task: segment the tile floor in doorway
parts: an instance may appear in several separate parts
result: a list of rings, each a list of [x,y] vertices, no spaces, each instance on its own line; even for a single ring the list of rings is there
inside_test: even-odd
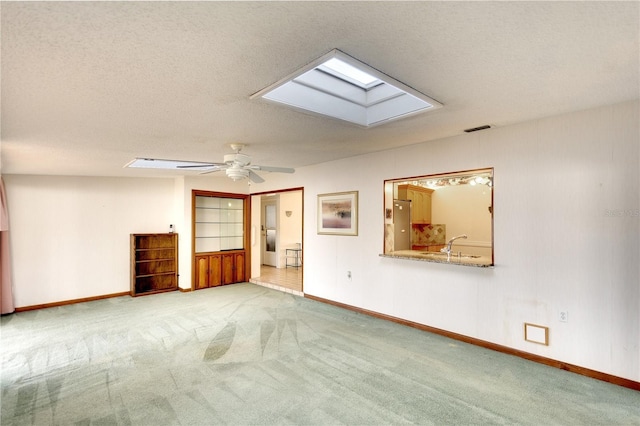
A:
[[[250,282],[267,287],[294,294],[301,296],[303,295],[302,280],[302,267],[277,268],[270,266],[262,265],[261,268],[259,277],[251,278]]]

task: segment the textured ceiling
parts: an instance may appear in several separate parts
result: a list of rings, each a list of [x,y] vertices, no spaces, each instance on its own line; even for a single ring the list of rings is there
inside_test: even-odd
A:
[[[241,142],[255,163],[274,166],[297,167],[431,140],[461,133],[466,128],[487,124],[502,126],[546,116],[639,98],[639,2],[225,2],[1,2],[1,149],[2,173],[116,176],[152,176],[167,172],[122,169],[134,156],[218,162],[230,150],[228,143]],[[445,104],[443,109],[368,129],[248,98],[254,93],[336,47]]]

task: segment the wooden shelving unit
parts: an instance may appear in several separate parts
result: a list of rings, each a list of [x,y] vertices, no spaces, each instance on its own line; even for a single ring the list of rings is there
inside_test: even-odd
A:
[[[234,194],[195,190],[192,192],[193,256],[193,274],[192,289],[195,290],[242,282],[248,279],[250,275],[249,256],[249,239],[247,229],[249,221],[249,197],[244,194]]]
[[[131,234],[131,295],[135,296],[178,290],[178,235],[174,233],[164,234]]]

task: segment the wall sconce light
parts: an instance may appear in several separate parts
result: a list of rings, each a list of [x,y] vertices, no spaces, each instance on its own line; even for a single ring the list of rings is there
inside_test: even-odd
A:
[[[291,217],[292,213],[292,211],[285,211],[285,213],[287,217]]]

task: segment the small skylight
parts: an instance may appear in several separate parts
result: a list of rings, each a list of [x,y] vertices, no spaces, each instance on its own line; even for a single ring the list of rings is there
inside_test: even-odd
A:
[[[369,127],[442,107],[440,103],[346,54],[338,50],[333,50],[315,61],[276,83],[252,95],[251,99],[259,98],[283,104],[295,108]]]
[[[139,168],[162,169],[173,169],[177,170],[193,168],[193,170],[203,171],[208,166],[214,167],[211,163],[196,162],[173,160],[168,160],[145,158],[136,158],[124,166],[127,168]]]

